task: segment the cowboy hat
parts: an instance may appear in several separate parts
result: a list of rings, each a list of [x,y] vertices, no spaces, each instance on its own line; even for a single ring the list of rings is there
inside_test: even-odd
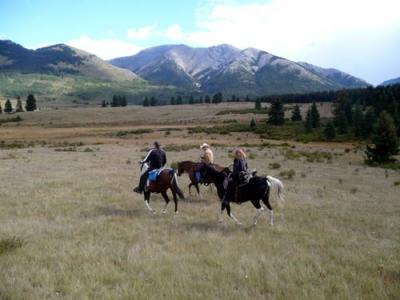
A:
[[[203,143],[200,147],[200,149],[207,148],[209,148],[209,145],[207,143]]]

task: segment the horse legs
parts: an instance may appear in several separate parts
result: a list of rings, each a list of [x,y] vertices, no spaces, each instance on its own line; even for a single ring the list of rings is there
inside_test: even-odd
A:
[[[199,196],[200,196],[200,192],[198,184],[198,183],[197,181],[194,185],[197,191],[198,195]]]
[[[165,201],[165,204],[162,210],[162,213],[165,214],[166,212],[167,207],[169,202],[170,201],[166,192],[166,191],[162,192],[161,193],[161,194]]]
[[[175,207],[175,215],[178,214],[178,200],[176,192],[174,189],[171,189],[173,196]]]
[[[251,201],[254,206],[256,209],[256,214],[253,219],[253,225],[256,225],[257,224],[257,220],[258,218],[261,214],[264,209],[265,208],[261,207],[260,202],[259,200],[253,200]]]
[[[226,208],[228,216],[238,225],[239,225],[243,224],[231,213],[231,209],[230,204],[229,202],[225,202],[223,201],[221,205],[221,213],[223,212],[224,208]]]
[[[270,225],[273,225],[273,209],[269,202],[269,190],[270,192],[269,188],[268,190],[264,195],[262,199],[263,202],[267,207],[269,211],[270,223]]]
[[[151,207],[149,204],[150,196],[151,193],[147,191],[145,191],[144,194],[145,207],[151,212],[155,213],[155,210],[152,208]]]

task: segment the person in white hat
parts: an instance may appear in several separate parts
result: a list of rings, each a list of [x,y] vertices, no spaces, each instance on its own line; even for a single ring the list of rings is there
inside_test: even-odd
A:
[[[212,151],[207,143],[203,143],[200,147],[201,150],[203,150],[203,152],[201,156],[201,162],[208,164],[213,164],[214,162],[214,156]]]

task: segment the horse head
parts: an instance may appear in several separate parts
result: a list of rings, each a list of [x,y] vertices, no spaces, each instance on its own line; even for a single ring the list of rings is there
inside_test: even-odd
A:
[[[177,175],[180,176],[185,172],[184,166],[184,162],[178,162],[177,165]]]

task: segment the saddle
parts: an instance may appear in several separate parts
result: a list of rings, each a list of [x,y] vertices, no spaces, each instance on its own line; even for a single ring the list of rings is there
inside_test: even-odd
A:
[[[257,170],[253,170],[249,172],[243,171],[239,173],[239,181],[238,188],[242,187],[246,185],[250,182],[251,178],[255,176],[257,172]]]
[[[147,186],[148,185],[150,184],[148,183],[156,182],[158,177],[162,171],[166,169],[167,168],[159,168],[161,169],[156,169],[149,171],[147,180],[148,182]]]

